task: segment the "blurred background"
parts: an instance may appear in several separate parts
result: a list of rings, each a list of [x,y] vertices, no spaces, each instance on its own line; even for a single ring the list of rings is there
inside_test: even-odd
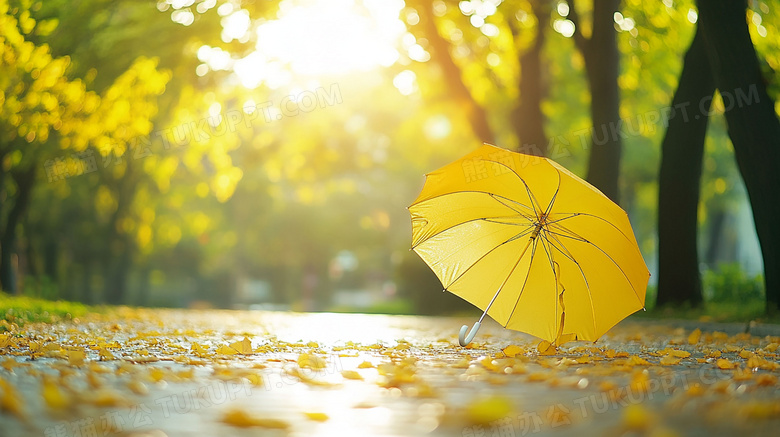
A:
[[[406,209],[422,187],[425,174],[475,149],[484,141],[517,150],[549,156],[584,178],[592,145],[611,135],[623,141],[618,188],[620,205],[627,211],[652,275],[649,299],[652,303],[657,270],[656,220],[660,147],[685,52],[693,37],[698,15],[693,1],[621,1],[608,24],[617,41],[620,125],[601,131],[593,128],[586,61],[577,39],[593,32],[593,3],[532,0],[162,0],[0,0],[0,181],[0,282],[5,293],[85,302],[157,306],[433,314],[458,312],[471,307],[448,293],[410,248],[410,221]],[[763,300],[762,260],[749,206],[726,129],[721,98],[715,97],[706,141],[700,193],[698,244],[705,300]],[[773,99],[776,95],[780,60],[777,0],[749,1],[747,21]]]

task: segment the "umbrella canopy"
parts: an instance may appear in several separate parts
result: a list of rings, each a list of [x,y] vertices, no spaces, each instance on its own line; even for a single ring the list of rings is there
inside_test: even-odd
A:
[[[441,281],[445,289],[472,303],[505,327],[528,333],[557,345],[570,340],[596,340],[622,319],[643,307],[649,273],[639,249],[626,213],[597,189],[550,159],[526,155],[485,144],[474,152],[427,175],[422,192],[409,208],[413,231],[412,248],[430,267]],[[462,343],[465,329],[460,333]]]

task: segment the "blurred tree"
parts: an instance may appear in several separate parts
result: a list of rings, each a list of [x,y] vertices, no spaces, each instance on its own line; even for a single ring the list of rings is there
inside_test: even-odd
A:
[[[747,1],[714,0],[697,2],[699,9],[699,24],[704,32],[704,38],[715,85],[724,96],[725,114],[728,125],[728,132],[734,146],[735,155],[750,198],[754,219],[764,261],[767,312],[777,312],[780,308],[780,229],[776,225],[780,220],[780,202],[777,197],[780,192],[780,172],[776,171],[780,163],[780,125],[773,100],[768,94],[766,84],[749,31],[746,19]],[[725,100],[726,93],[733,99],[729,104]]]
[[[442,1],[416,0],[407,3],[415,9],[414,20],[408,28],[429,45],[432,61],[440,68],[446,87],[443,91],[464,113],[478,141],[493,143],[510,135],[509,144],[515,144],[517,149],[525,153],[541,156],[547,155],[548,141],[544,131],[546,118],[542,110],[542,103],[547,94],[545,80],[546,65],[542,59],[542,51],[549,26],[551,8],[549,0],[519,1],[504,1],[499,11],[483,16],[471,6],[453,7]],[[492,86],[503,101],[492,103],[486,95],[486,85]],[[491,123],[490,118],[507,118],[510,128],[506,130],[506,123]],[[454,52],[474,53],[464,59],[458,59]],[[501,2],[485,2],[488,7]],[[493,22],[485,22],[488,16]],[[522,23],[519,16],[525,17]]]
[[[464,111],[476,137],[481,141],[491,143],[495,142],[495,137],[492,130],[485,110],[474,98],[463,80],[461,69],[456,63],[450,51],[450,43],[440,33],[435,23],[432,1],[424,0],[419,2],[412,3],[418,11],[420,24],[423,30],[422,34],[429,41],[432,51],[431,57],[441,68],[443,77],[450,95],[460,108]]]
[[[699,306],[703,303],[701,278],[699,272],[699,258],[697,252],[697,237],[700,184],[706,132],[709,118],[687,113],[687,108],[693,103],[708,102],[705,111],[709,112],[715,85],[708,59],[702,30],[699,27],[686,54],[678,88],[672,100],[672,107],[685,112],[677,114],[670,119],[662,145],[662,156],[659,174],[658,221],[658,240],[659,274],[656,304],[660,306],[686,303],[692,306]]]
[[[16,275],[17,239],[20,231],[19,226],[29,207],[33,188],[37,179],[39,167],[45,166],[50,180],[62,177],[68,170],[65,163],[60,160],[43,161],[43,157],[61,148],[68,149],[68,141],[83,117],[95,108],[96,97],[87,91],[82,80],[69,80],[65,74],[71,59],[67,57],[53,57],[47,44],[37,45],[27,40],[27,36],[35,32],[42,34],[52,27],[47,24],[38,28],[36,20],[31,17],[29,4],[22,4],[11,9],[8,2],[0,1],[0,41],[2,45],[3,62],[0,66],[0,141],[0,269],[0,283],[6,291],[18,292]],[[10,209],[3,211],[10,204]]]
[[[590,37],[584,34],[576,1],[569,0],[569,18],[575,25],[573,37],[577,47],[584,59],[591,98],[590,108],[592,121],[591,146],[586,179],[611,199],[618,203],[619,197],[618,185],[622,147],[622,132],[620,132],[620,97],[618,83],[620,60],[620,54],[618,50],[614,19],[614,14],[619,11],[620,0],[593,0]]]
[[[543,101],[548,95],[547,89],[549,85],[545,79],[548,70],[542,56],[551,15],[551,5],[549,0],[537,0],[531,2],[531,9],[533,16],[537,23],[533,32],[533,41],[527,49],[521,52],[518,62],[521,70],[518,87],[520,102],[512,112],[512,124],[515,128],[515,135],[518,140],[519,150],[525,153],[541,156],[549,156],[547,135],[545,133],[546,118],[542,110]],[[508,14],[507,23],[514,41],[521,41],[523,30],[515,16]]]

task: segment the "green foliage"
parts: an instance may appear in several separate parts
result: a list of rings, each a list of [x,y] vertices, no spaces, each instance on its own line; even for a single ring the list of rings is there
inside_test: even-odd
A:
[[[327,310],[331,312],[350,313],[381,314],[388,314],[407,315],[418,314],[414,302],[408,299],[396,298],[385,302],[377,303],[367,308],[342,307],[332,307]]]
[[[74,302],[62,301],[51,301],[37,298],[22,296],[12,296],[0,291],[0,330],[7,330],[10,323],[19,326],[29,323],[51,323],[61,320],[67,320],[80,317],[92,312],[101,311],[101,309]]]
[[[705,298],[710,302],[722,303],[727,302],[743,304],[750,301],[762,301],[764,298],[764,284],[763,275],[759,274],[751,277],[747,275],[738,263],[724,263],[719,265],[718,270],[707,270],[703,276],[703,283]]]

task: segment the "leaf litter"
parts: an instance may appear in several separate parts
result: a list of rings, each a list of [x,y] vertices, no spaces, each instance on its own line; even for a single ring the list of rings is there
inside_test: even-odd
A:
[[[233,401],[214,406],[211,427],[258,428],[285,432],[315,429],[341,419],[346,411],[381,411],[388,402],[407,402],[429,412],[406,424],[398,422],[397,429],[459,434],[478,425],[490,430],[510,423],[520,433],[525,415],[533,414],[533,424],[544,429],[582,429],[576,426],[602,426],[594,418],[605,412],[618,412],[608,424],[607,432],[639,432],[651,435],[685,434],[685,420],[696,417],[724,426],[723,430],[759,431],[780,425],[778,338],[673,329],[659,325],[649,329],[628,323],[596,342],[575,342],[557,346],[503,330],[485,342],[460,348],[454,335],[444,338],[434,329],[405,327],[408,337],[378,337],[374,343],[345,338],[329,341],[284,341],[269,332],[273,323],[260,324],[252,318],[282,318],[259,312],[243,318],[244,326],[219,326],[219,316],[192,321],[184,312],[121,309],[121,316],[109,321],[98,315],[55,325],[32,324],[0,334],[0,417],[6,416],[30,426],[61,421],[81,417],[99,418],[113,409],[130,409],[173,387],[229,382],[262,389],[261,394],[271,400],[283,383],[303,399],[307,393],[331,400],[317,404],[302,402],[293,413]],[[103,428],[104,435],[125,433],[127,429]],[[193,390],[202,404],[210,403],[200,390]],[[533,399],[525,392],[542,393]]]

